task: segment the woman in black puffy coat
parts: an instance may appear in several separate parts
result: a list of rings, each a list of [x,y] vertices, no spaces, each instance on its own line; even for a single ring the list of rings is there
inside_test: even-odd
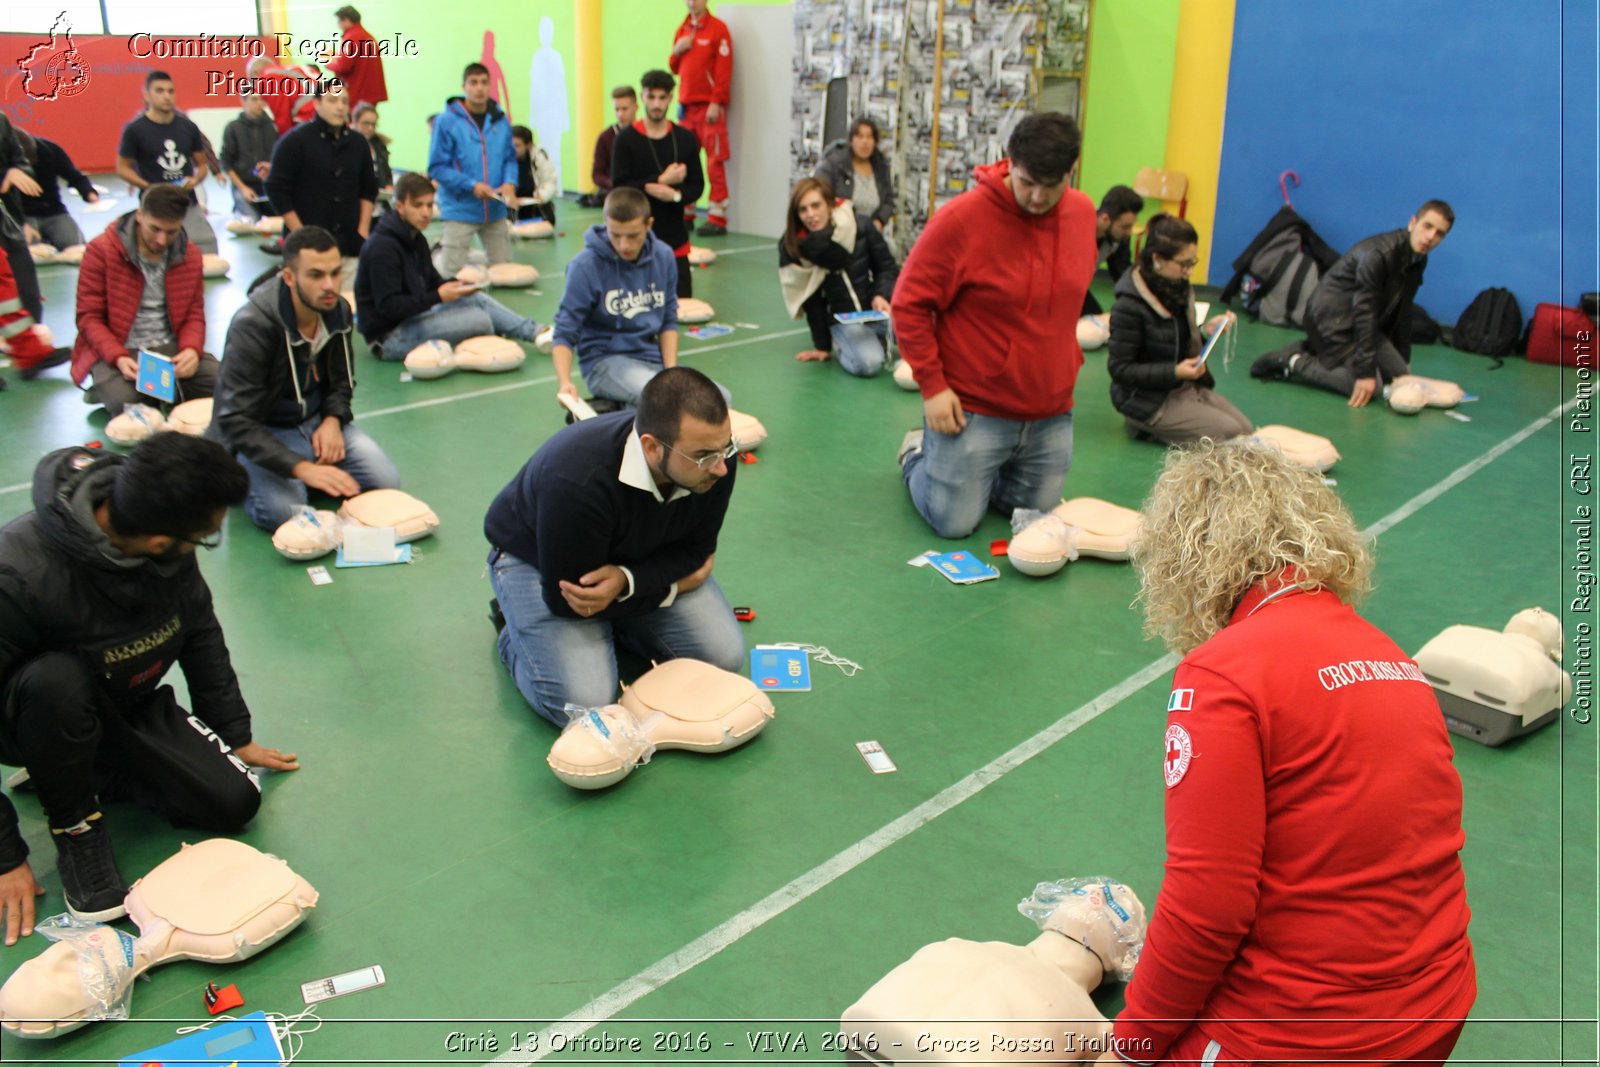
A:
[[[1208,366],[1201,365],[1202,331],[1196,325],[1195,302],[1188,276],[1198,261],[1198,237],[1192,224],[1162,212],[1151,219],[1135,268],[1125,273],[1115,286],[1107,367],[1112,380],[1110,388],[1113,406],[1124,415],[1130,436],[1176,445],[1208,438],[1220,440],[1251,433],[1253,424],[1238,408],[1215,391],[1215,381]],[[1216,315],[1205,324],[1204,335],[1211,336],[1229,316]]]

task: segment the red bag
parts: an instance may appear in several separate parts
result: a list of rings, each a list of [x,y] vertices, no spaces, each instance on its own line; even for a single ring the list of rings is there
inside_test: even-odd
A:
[[[1527,357],[1530,361],[1543,363],[1594,368],[1596,364],[1595,342],[1596,322],[1580,309],[1547,303],[1539,303],[1536,308],[1529,327]]]

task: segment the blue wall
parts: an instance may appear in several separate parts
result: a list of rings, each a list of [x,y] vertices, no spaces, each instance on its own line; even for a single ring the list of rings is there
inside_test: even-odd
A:
[[[1513,290],[1526,317],[1540,301],[1576,304],[1579,292],[1596,288],[1596,13],[1591,0],[1345,0],[1337,5],[1281,0],[1238,0],[1220,175],[1213,274],[1226,279],[1228,264],[1281,204],[1276,179],[1285,168],[1297,171],[1304,183],[1292,193],[1296,208],[1332,246],[1342,251],[1369,234],[1402,227],[1420,202],[1434,196],[1450,201],[1458,216],[1453,232],[1433,254],[1419,301],[1439,322],[1452,323],[1477,291],[1499,285]]]

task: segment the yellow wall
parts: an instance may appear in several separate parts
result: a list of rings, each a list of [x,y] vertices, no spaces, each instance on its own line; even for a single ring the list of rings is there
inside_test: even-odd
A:
[[[1235,7],[1235,0],[1181,0],[1166,147],[1165,169],[1185,172],[1189,178],[1187,218],[1199,231],[1200,262],[1191,278],[1198,283],[1208,281],[1212,250],[1212,235],[1217,209],[1217,195]],[[1227,262],[1219,264],[1219,277],[1228,274]]]

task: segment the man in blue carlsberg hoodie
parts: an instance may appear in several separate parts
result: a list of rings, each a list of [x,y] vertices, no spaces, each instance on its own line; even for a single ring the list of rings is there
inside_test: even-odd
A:
[[[552,355],[560,394],[579,395],[571,377],[575,349],[583,379],[593,396],[634,407],[646,383],[663,369],[677,365],[679,342],[677,315],[677,268],[672,249],[652,234],[648,199],[636,189],[621,186],[606,196],[603,224],[592,226],[585,236],[585,247],[567,266],[565,291],[555,318]],[[729,391],[719,386],[726,400]]]

